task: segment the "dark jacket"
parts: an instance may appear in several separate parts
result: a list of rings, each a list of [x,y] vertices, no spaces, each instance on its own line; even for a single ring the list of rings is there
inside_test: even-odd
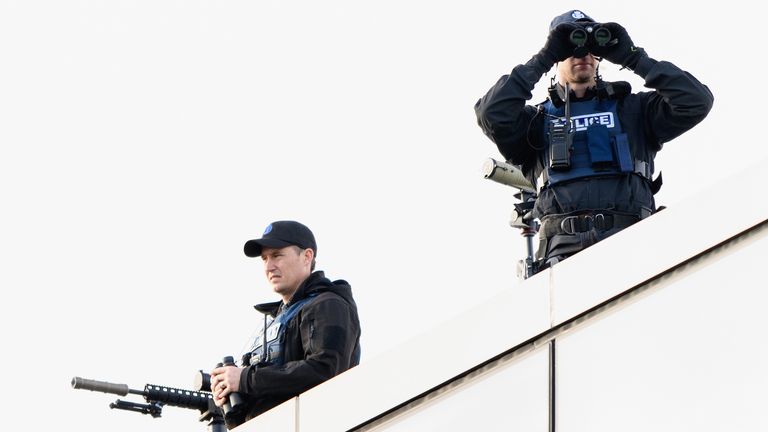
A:
[[[664,143],[677,137],[704,119],[712,107],[714,99],[709,89],[690,74],[665,61],[657,61],[645,56],[638,64],[634,72],[645,79],[645,85],[655,91],[632,93],[628,83],[614,83],[617,89],[623,90],[617,96],[617,112],[621,126],[628,136],[633,155],[638,159],[653,165],[653,159]],[[532,96],[531,92],[542,74],[529,63],[515,67],[510,74],[502,77],[475,105],[478,122],[483,131],[496,145],[506,160],[522,167],[524,173],[533,183],[546,167],[545,117],[536,106],[525,104]],[[534,216],[544,221],[548,216],[570,214],[588,210],[608,210],[619,213],[644,217],[656,210],[650,180],[635,174],[624,174],[615,176],[580,179],[541,189],[534,210]],[[568,248],[569,254],[589,245],[583,243],[584,238],[576,238]],[[578,100],[571,93],[571,101],[591,99],[597,96],[595,91],[588,91],[584,98]]]
[[[229,428],[254,417],[358,364],[360,357],[360,327],[357,310],[350,286],[346,281],[340,280],[332,282],[324,276],[323,271],[315,271],[301,284],[288,306],[309,296],[315,296],[286,326],[283,345],[284,364],[264,366],[252,365],[244,369],[240,378],[240,391],[247,399],[247,412],[244,418],[226,422]],[[282,301],[255,306],[260,310],[269,310],[270,315],[276,316],[283,306]]]

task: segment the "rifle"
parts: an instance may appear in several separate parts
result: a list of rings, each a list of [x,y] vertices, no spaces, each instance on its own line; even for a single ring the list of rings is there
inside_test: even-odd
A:
[[[510,163],[498,161],[492,158],[487,158],[482,167],[482,172],[485,178],[520,190],[514,196],[522,201],[514,204],[514,208],[511,215],[510,227],[521,229],[521,235],[526,239],[527,255],[525,259],[518,262],[517,275],[523,279],[527,278],[538,272],[538,263],[534,260],[533,237],[538,233],[539,223],[532,217],[532,212],[537,196],[537,190],[534,184],[527,179],[520,168]]]
[[[183,408],[199,410],[201,414],[199,418],[200,422],[207,422],[208,430],[212,432],[227,432],[222,413],[219,408],[214,405],[212,393],[205,391],[193,391],[151,384],[146,384],[143,390],[130,389],[127,384],[117,384],[78,377],[74,377],[71,382],[73,388],[113,394],[124,396],[131,394],[139,395],[144,397],[146,404],[132,402],[119,399],[109,405],[111,409],[120,409],[150,415],[154,418],[160,418],[163,406],[168,405]]]

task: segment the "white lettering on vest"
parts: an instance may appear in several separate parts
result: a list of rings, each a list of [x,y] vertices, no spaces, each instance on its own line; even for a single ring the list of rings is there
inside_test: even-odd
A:
[[[575,131],[583,131],[587,129],[587,127],[593,124],[600,124],[605,126],[608,128],[614,128],[615,126],[614,117],[612,112],[602,112],[576,116],[571,116],[571,122],[572,126]],[[557,120],[551,120],[555,123],[562,123],[564,119],[561,118]]]

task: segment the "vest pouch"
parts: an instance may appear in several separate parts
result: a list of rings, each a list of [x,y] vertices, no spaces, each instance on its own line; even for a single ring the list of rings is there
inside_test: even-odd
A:
[[[634,162],[630,150],[627,134],[622,133],[615,136],[614,139],[615,154],[617,155],[617,160],[621,172],[634,172]]]
[[[614,163],[613,150],[611,143],[611,135],[609,130],[605,125],[594,123],[587,128],[587,145],[592,166],[595,170],[603,169],[607,169],[612,167]]]
[[[594,99],[571,103],[570,111],[573,130],[569,169],[563,170],[549,164],[552,154],[553,138],[549,127],[543,126],[541,136],[545,145],[544,158],[541,162],[545,165],[546,174],[545,185],[550,187],[558,184],[576,179],[598,176],[612,176],[634,172],[637,157],[634,153],[636,138],[639,143],[644,143],[642,134],[626,134],[620,124],[617,108],[617,101],[613,99],[601,100]],[[543,105],[549,117],[561,119],[564,115],[564,107],[556,107],[550,100]]]
[[[266,332],[266,341],[262,341],[262,336],[257,336],[252,349],[251,359],[260,359],[265,358],[263,364],[260,360],[259,364],[266,365],[284,365],[284,346],[286,337],[285,334],[290,322],[297,316],[306,305],[310,304],[313,299],[317,296],[317,293],[310,293],[307,297],[297,301],[286,308],[281,310],[278,314],[268,325]],[[266,356],[262,355],[266,348]]]

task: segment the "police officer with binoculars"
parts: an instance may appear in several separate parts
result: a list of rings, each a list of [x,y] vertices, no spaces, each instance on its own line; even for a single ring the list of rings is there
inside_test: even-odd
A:
[[[527,62],[516,66],[509,75],[504,75],[475,105],[478,124],[508,162],[519,166],[528,180],[539,188],[532,215],[541,222],[536,259],[540,271],[651,215],[657,210],[653,196],[661,186],[661,176],[654,177],[654,157],[664,144],[692,128],[706,117],[713,105],[713,96],[709,89],[690,74],[669,62],[655,60],[633,42],[625,28],[616,22],[598,23],[580,10],[572,10],[552,19],[544,47]],[[632,93],[629,82],[604,82],[597,71],[601,60],[617,64],[641,77],[652,91]],[[535,105],[528,105],[535,83],[557,63],[557,81],[553,76],[547,100]]]

